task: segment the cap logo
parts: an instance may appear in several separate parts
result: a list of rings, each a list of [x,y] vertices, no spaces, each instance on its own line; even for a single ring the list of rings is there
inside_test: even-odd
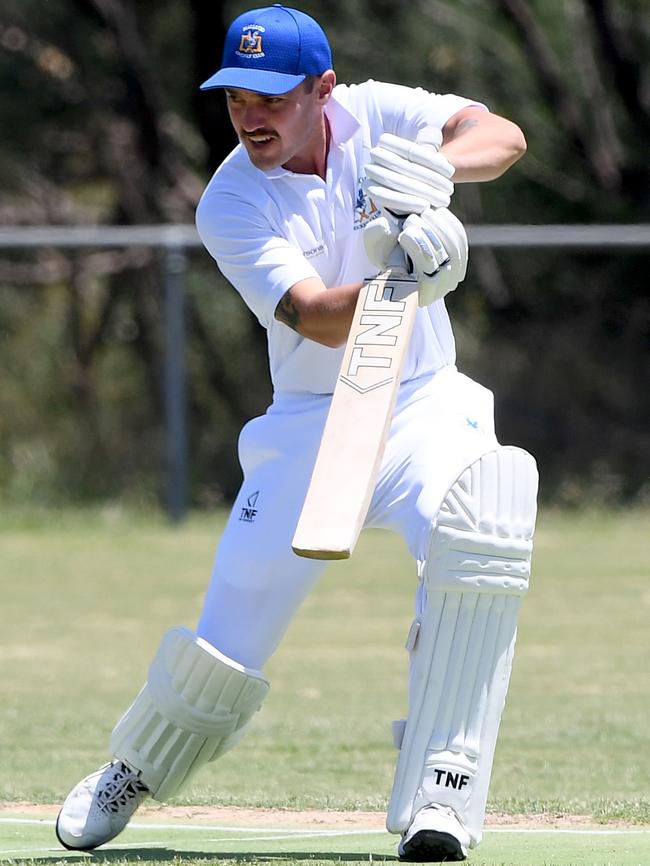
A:
[[[235,53],[240,56],[247,56],[264,57],[262,38],[262,33],[265,32],[265,27],[253,24],[242,27],[242,33],[239,48]]]

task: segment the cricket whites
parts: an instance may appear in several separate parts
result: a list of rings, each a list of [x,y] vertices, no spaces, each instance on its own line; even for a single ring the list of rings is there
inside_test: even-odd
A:
[[[405,355],[413,328],[418,300],[416,281],[401,268],[391,268],[376,277],[366,281],[359,295],[341,367],[308,490],[292,543],[294,553],[305,557],[324,560],[345,559],[351,555],[365,520],[372,496],[393,413]]]

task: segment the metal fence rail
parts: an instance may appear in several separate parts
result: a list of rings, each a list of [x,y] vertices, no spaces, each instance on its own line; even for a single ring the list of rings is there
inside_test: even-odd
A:
[[[0,249],[148,247],[164,250],[165,328],[165,421],[166,443],[166,509],[171,520],[178,523],[184,518],[187,507],[188,447],[185,364],[185,332],[184,309],[187,251],[202,246],[195,226],[187,224],[161,225],[131,226],[54,226],[0,227]],[[466,227],[470,246],[498,248],[531,248],[548,247],[577,250],[594,248],[616,252],[650,248],[650,224],[630,225],[479,225]]]
[[[84,227],[78,226],[0,227],[0,248],[51,247],[67,248],[76,247],[119,247],[130,246],[191,248],[202,246],[195,226],[188,224],[172,225],[106,226]],[[650,245],[650,224],[622,225],[515,225],[496,225],[470,225],[466,227],[470,243],[474,246],[488,246],[497,248],[534,247],[591,248],[642,247]]]

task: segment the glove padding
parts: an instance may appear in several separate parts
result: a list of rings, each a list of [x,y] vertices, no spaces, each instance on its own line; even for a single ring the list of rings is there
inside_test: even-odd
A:
[[[367,179],[365,189],[376,204],[397,214],[421,214],[429,207],[448,207],[454,188],[451,178],[455,170],[449,161],[435,149],[441,140],[432,140],[432,129],[422,130],[416,142],[387,133],[381,135],[375,148],[370,151],[371,161],[366,167]]]
[[[447,209],[440,208],[435,210],[429,209],[421,215],[410,215],[404,222],[402,230],[398,236],[398,243],[407,256],[418,284],[418,306],[426,306],[442,298],[450,292],[465,278],[468,258],[468,244],[465,230],[461,222]]]
[[[388,265],[389,257],[392,262],[394,250],[399,250],[398,243],[398,238],[404,221],[396,218],[386,211],[385,215],[379,216],[366,224],[362,233],[365,250],[368,260],[380,271],[385,270]],[[402,252],[401,266],[406,268],[406,260]]]
[[[425,306],[453,291],[465,277],[468,257],[468,243],[463,225],[449,210],[440,208],[435,211],[429,208],[421,215],[412,215],[403,220],[388,215],[379,217],[366,225],[363,231],[363,239],[367,257],[379,271],[385,270],[390,264],[407,267],[417,278],[420,306]],[[399,250],[405,261],[394,254]]]

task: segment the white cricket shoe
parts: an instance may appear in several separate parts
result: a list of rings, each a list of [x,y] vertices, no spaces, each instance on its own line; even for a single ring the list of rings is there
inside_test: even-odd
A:
[[[398,847],[399,860],[425,862],[451,862],[462,861],[466,859],[470,843],[470,836],[452,808],[433,804],[424,807],[417,812],[410,825],[403,835]]]
[[[73,850],[90,850],[111,840],[123,830],[142,801],[151,794],[148,789],[139,779],[137,773],[120,760],[105,765],[79,782],[68,795],[59,813],[56,824],[56,836],[65,848]]]

